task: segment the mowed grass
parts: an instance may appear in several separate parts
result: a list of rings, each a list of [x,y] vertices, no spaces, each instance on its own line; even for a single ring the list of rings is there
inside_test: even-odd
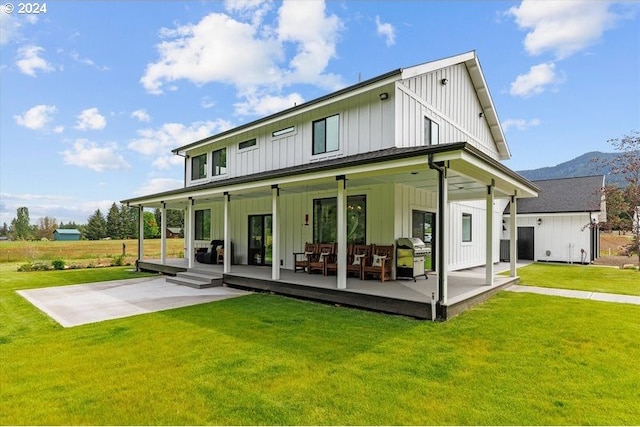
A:
[[[0,325],[0,424],[5,425],[372,425],[590,425],[640,425],[640,306],[505,292],[445,323],[433,323],[262,294],[65,329],[61,327],[17,295],[14,289],[84,282],[89,280],[75,271],[22,273],[2,272],[0,279],[1,320]],[[132,274],[122,268],[83,270],[119,278]]]
[[[616,268],[581,265],[551,264],[535,263],[516,269],[522,285],[556,288],[631,295],[640,295],[640,273],[636,270],[624,270]]]

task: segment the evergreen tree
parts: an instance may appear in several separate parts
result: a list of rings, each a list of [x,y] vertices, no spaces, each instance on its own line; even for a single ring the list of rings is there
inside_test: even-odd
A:
[[[107,236],[113,239],[123,239],[125,234],[122,225],[122,218],[120,212],[116,203],[113,203],[109,210],[106,220],[106,230]]]
[[[12,220],[13,238],[16,240],[26,240],[32,238],[32,230],[30,224],[29,212],[27,207],[18,207],[17,210],[17,217]]]
[[[8,235],[9,231],[6,221],[0,229],[0,236],[3,237],[7,237]]]
[[[98,240],[103,238],[107,236],[106,225],[106,221],[103,215],[99,209],[97,209],[94,214],[89,217],[86,227],[85,233],[85,237],[90,240]]]
[[[123,238],[128,239],[133,239],[137,238],[138,234],[138,209],[136,208],[129,207],[121,203],[120,211],[120,215],[123,233]]]

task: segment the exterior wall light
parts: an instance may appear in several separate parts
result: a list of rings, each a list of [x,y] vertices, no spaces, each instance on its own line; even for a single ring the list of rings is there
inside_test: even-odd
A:
[[[542,218],[538,218],[537,220],[537,224],[540,225],[542,224]]]
[[[446,78],[444,78],[440,80],[441,85],[447,85],[448,81],[448,79]]]
[[[389,94],[386,92],[384,92],[379,94],[379,99],[382,101],[387,100],[389,98]]]

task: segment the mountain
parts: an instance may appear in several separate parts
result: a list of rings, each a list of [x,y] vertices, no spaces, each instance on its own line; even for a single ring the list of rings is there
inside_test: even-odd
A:
[[[620,155],[620,153],[589,152],[566,162],[554,166],[528,170],[516,171],[522,176],[532,181],[551,179],[599,175],[606,175],[605,184],[611,184],[616,183],[623,186],[626,185],[623,176],[612,174],[610,166],[606,165]]]

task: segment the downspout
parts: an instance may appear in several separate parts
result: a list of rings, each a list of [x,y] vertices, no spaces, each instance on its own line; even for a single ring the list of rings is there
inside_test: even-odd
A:
[[[444,202],[443,193],[447,189],[443,188],[443,177],[446,176],[446,168],[433,162],[433,154],[428,154],[428,164],[430,168],[438,172],[438,222],[439,237],[437,240],[438,254],[439,252],[438,261],[438,304],[443,304],[444,302],[442,297],[445,293],[444,286],[443,274],[446,274],[445,268],[444,239],[444,216],[442,215]]]

